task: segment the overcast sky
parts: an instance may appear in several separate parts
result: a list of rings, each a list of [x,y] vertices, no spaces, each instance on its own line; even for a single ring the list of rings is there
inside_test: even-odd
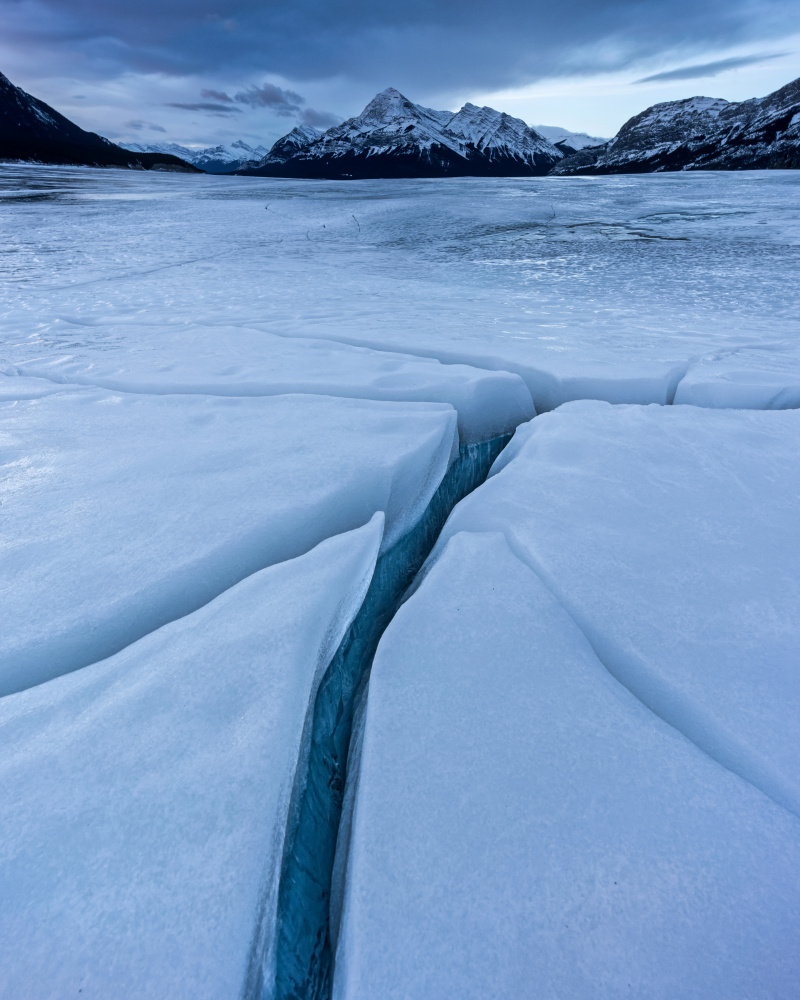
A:
[[[734,100],[763,95],[800,75],[800,0],[441,0],[109,0],[0,0],[0,69],[15,82],[86,127],[116,140],[152,141],[165,140],[204,145],[239,138],[269,144],[301,120],[322,127],[359,112],[373,94],[391,84],[419,104],[454,109],[469,100],[511,112],[533,124],[558,125],[600,136],[612,135],[627,118],[653,103],[701,94]]]

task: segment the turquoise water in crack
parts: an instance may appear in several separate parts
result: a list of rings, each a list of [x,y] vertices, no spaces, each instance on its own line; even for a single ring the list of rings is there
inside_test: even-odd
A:
[[[353,716],[359,690],[366,681],[378,642],[435,542],[452,507],[485,479],[489,468],[511,436],[506,435],[479,444],[463,445],[418,524],[378,560],[373,580],[362,607],[341,644],[320,685],[314,707],[310,751],[306,768],[296,779],[279,891],[276,989],[271,993],[271,970],[264,968],[265,956],[258,952],[263,935],[257,931],[244,995],[250,1000],[274,996],[280,1000],[323,1000],[330,995],[332,962],[329,926],[331,880],[344,792]]]

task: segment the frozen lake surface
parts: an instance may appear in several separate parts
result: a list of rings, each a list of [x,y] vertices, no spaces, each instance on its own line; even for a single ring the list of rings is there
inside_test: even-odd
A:
[[[173,363],[187,351],[216,355],[220,366],[269,362],[269,346],[258,359],[253,329],[287,337],[321,338],[516,372],[525,379],[540,410],[574,398],[600,398],[615,402],[668,402],[690,367],[693,387],[682,400],[694,403],[708,380],[735,386],[722,405],[739,405],[735,385],[768,382],[767,403],[783,389],[800,387],[800,325],[796,284],[788,276],[800,273],[800,177],[791,171],[491,180],[325,182],[162,175],[116,171],[0,167],[0,201],[4,218],[1,360],[7,364],[65,355],[110,366],[141,366]]]
[[[0,785],[0,937],[13,943],[0,967],[0,996],[245,1000],[510,997],[795,1000],[800,967],[800,740],[800,173],[789,171],[534,179],[326,182],[161,174],[0,164]]]

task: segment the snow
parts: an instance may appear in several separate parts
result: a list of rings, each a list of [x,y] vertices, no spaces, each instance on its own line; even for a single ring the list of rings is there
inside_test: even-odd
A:
[[[4,553],[0,574],[0,603],[4,625],[0,642],[0,692],[6,694],[84,666],[113,653],[161,625],[193,611],[256,570],[301,554],[328,536],[364,525],[377,510],[386,513],[386,548],[416,524],[445,473],[457,442],[455,411],[446,404],[381,402],[307,395],[237,398],[180,395],[133,395],[86,389],[4,404],[2,418],[4,470],[0,540]]]
[[[176,143],[166,142],[146,143],[129,142],[131,143],[117,143],[120,147],[134,152],[145,153],[149,152],[174,155],[185,160],[190,161],[198,151]]]
[[[562,997],[579,1000],[615,1000],[624,994],[656,1000],[727,998],[731,1000],[793,998],[800,973],[800,883],[800,822],[712,760],[655,716],[608,674],[577,626],[532,570],[514,556],[500,533],[455,532],[419,590],[401,609],[381,639],[369,686],[335,973],[334,998],[409,998]]]
[[[655,712],[721,764],[752,783],[765,794],[800,816],[800,673],[797,668],[800,645],[800,537],[797,531],[797,499],[800,494],[800,411],[713,410],[687,406],[613,407],[600,402],[572,403],[525,425],[494,464],[490,480],[453,511],[437,543],[437,549],[458,531],[502,531],[515,554],[535,570],[576,621],[609,671]]]
[[[524,379],[540,411],[574,398],[599,398],[617,402],[669,402],[686,370],[705,356],[746,349],[781,354],[800,340],[795,290],[787,276],[800,270],[800,179],[795,171],[584,178],[477,179],[324,182],[48,169],[0,166],[0,197],[6,206],[6,268],[0,282],[0,368],[32,359],[65,355],[91,363],[110,350],[135,352],[142,327],[152,327],[153,342],[168,324],[176,345],[184,334],[183,364],[190,365],[196,338],[219,329],[219,353],[237,355],[230,328],[348,344],[516,373]]]
[[[108,340],[107,347],[87,360],[68,355],[44,356],[19,363],[14,370],[23,375],[37,376],[57,382],[99,386],[117,391],[141,393],[200,393],[230,396],[255,396],[288,393],[307,393],[386,400],[446,402],[456,408],[461,443],[472,443],[508,433],[535,414],[530,393],[520,377],[506,372],[491,372],[462,365],[443,365],[435,360],[349,346],[331,341],[281,337],[247,329],[195,326],[190,333],[173,327],[128,327],[125,342],[116,344],[113,331],[94,329],[95,341]],[[41,380],[28,378],[27,384]]]
[[[505,154],[534,165],[538,156],[542,162],[554,162],[563,155],[551,143],[521,120],[487,107],[479,108],[467,102],[458,112],[437,111],[415,104],[391,86],[375,96],[359,115],[331,128],[315,139],[308,151],[310,157],[331,157],[346,156],[356,150],[371,155],[406,149],[429,150],[433,146],[443,147],[466,159],[469,155],[468,145],[486,154]],[[283,162],[286,145],[292,145],[291,133],[278,141],[264,162]]]
[[[473,144],[476,148],[485,151],[496,149],[506,150],[521,157],[532,157],[535,153],[550,151],[551,144],[523,121],[485,106],[480,108],[467,102],[445,125],[446,132]]]
[[[209,165],[232,165],[251,160],[259,160],[267,154],[267,148],[261,145],[254,147],[240,139],[228,145],[224,144],[200,149],[187,147],[176,143],[160,142],[145,144],[135,142],[119,144],[122,148],[136,152],[147,152],[172,154],[202,168]]]
[[[364,528],[326,540],[304,556],[253,574],[198,611],[151,634],[111,658],[28,691],[0,699],[0,817],[4,832],[0,858],[0,929],[5,957],[0,966],[0,995],[60,1000],[65,996],[237,1000],[247,979],[250,996],[263,958],[268,984],[271,959],[256,952],[256,932],[269,941],[275,922],[277,884],[292,783],[302,748],[306,718],[319,678],[363,599],[380,545],[382,518],[379,513]]]
[[[704,406],[758,409],[800,408],[800,344],[788,342],[774,345],[766,345],[761,350],[747,348],[710,355],[693,363],[679,383],[675,395],[674,402]]]
[[[336,997],[519,997],[792,1000],[798,979],[800,760],[800,592],[797,502],[800,495],[800,328],[793,275],[800,271],[800,176],[790,171],[644,176],[324,182],[7,165],[0,165],[5,240],[0,288],[0,721],[1,933],[10,957],[0,969],[2,996],[258,996],[274,972],[276,886],[291,806],[302,794],[315,688],[382,558],[347,656],[384,626],[383,595],[401,596],[454,498],[479,481],[506,432],[521,424],[486,482],[454,509],[423,575],[383,636],[353,745],[332,897]],[[317,844],[333,848],[346,725],[327,773]],[[516,121],[472,106],[459,112],[465,138],[505,143]],[[386,92],[381,101],[431,137],[452,119]],[[324,926],[289,959],[325,952]],[[321,713],[341,722],[334,673]],[[317,918],[295,897],[297,927]]]
[[[16,377],[0,374],[0,404],[8,402],[42,398],[43,396],[73,391],[80,391],[81,387],[77,385],[60,385],[46,378],[41,378],[21,376]]]
[[[573,132],[567,129],[555,126],[533,125],[532,128],[552,143],[561,143],[569,146],[574,150],[606,144],[610,139],[590,135],[584,132]]]

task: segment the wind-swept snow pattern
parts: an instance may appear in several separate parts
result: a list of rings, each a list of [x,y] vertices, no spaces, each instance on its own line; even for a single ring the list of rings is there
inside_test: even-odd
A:
[[[456,414],[450,405],[431,403],[406,404],[304,395],[233,399],[184,395],[143,396],[86,389],[5,405],[1,413],[4,447],[1,590],[0,692],[14,692],[104,658],[167,622],[190,613],[257,569],[301,554],[328,536],[364,525],[378,510],[386,513],[385,547],[390,547],[416,523],[438,487],[457,445]]]
[[[570,612],[609,671],[654,712],[716,760],[800,817],[800,573],[800,534],[797,529],[800,488],[800,412],[722,411],[685,406],[613,407],[599,402],[572,403],[523,427],[495,465],[487,483],[453,512],[438,542],[440,546],[458,531],[502,531],[513,551],[531,566]]]
[[[297,766],[309,737],[307,718],[316,688],[366,593],[381,543],[383,518],[378,514],[364,528],[325,540],[307,554],[251,575],[196,612],[155,631],[109,659],[23,692],[0,699],[0,822],[4,831],[0,851],[0,938],[3,942],[0,985],[1,996],[59,1000],[71,995],[107,1000],[112,997],[234,1000],[243,994],[254,927],[269,941],[274,939],[279,874],[290,796]]]
[[[515,557],[501,532],[454,531],[421,586],[398,613],[381,640],[370,680],[336,961],[334,1000],[483,999],[487,997],[564,997],[573,1000],[618,1000],[620,996],[696,1000],[791,1000],[800,977],[800,821],[715,762],[652,713],[610,676],[573,620],[530,567]]]

